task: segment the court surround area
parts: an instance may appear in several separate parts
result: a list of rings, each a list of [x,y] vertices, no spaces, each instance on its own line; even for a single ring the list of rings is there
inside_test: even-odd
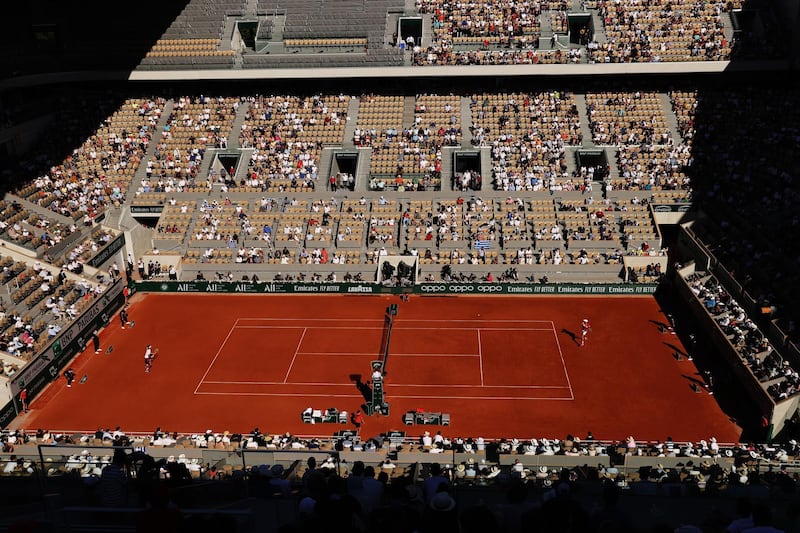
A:
[[[67,389],[61,377],[33,402],[32,412],[20,418],[26,427],[47,427],[54,431],[93,431],[98,427],[122,426],[128,432],[149,432],[158,427],[186,434],[210,430],[246,433],[254,427],[270,432],[328,436],[346,426],[302,423],[301,413],[308,408],[352,412],[362,408],[369,394],[370,362],[382,356],[383,314],[388,304],[400,305],[390,341],[384,386],[391,413],[366,417],[361,433],[370,436],[402,428],[422,434],[423,428],[404,428],[403,415],[410,411],[443,412],[452,415],[446,434],[490,438],[528,438],[545,434],[556,437],[593,431],[597,438],[657,440],[671,436],[677,440],[697,440],[714,436],[721,442],[736,442],[741,431],[720,409],[712,396],[697,393],[693,385],[702,379],[692,362],[672,356],[680,341],[657,327],[663,317],[652,296],[627,297],[413,296],[405,303],[398,296],[280,295],[174,295],[138,293],[128,310],[137,327],[122,330],[115,319],[100,335],[104,347],[113,346],[112,353],[87,351],[72,363],[85,382]],[[582,317],[591,316],[593,330],[584,348],[576,340]],[[160,351],[149,373],[145,373],[142,357],[148,343]]]

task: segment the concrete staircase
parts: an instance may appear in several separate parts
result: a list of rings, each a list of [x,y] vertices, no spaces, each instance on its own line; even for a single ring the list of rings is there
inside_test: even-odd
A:
[[[354,148],[353,137],[357,125],[360,106],[360,100],[356,97],[351,97],[348,106],[346,125],[343,134],[343,139],[342,146],[345,148]]]
[[[359,155],[357,164],[355,180],[356,180],[355,187],[355,191],[367,192],[369,189],[368,184],[370,172],[372,149],[371,147],[359,147],[357,150]]]
[[[383,44],[392,47],[398,46],[394,39],[398,26],[399,20],[401,13],[397,12],[389,12],[387,15],[386,24],[384,30]]]
[[[246,115],[248,111],[249,106],[246,102],[239,105],[236,116],[233,122],[230,130],[227,135],[228,142],[227,143],[228,148],[237,149],[240,147],[240,138],[239,140],[242,125],[244,124]]]
[[[734,33],[733,23],[731,18],[731,14],[727,12],[721,13],[721,17],[723,24],[723,33],[725,38],[729,43],[732,41]]]
[[[606,34],[604,28],[603,22],[600,16],[598,11],[595,9],[591,11],[591,17],[594,30],[594,34],[593,36],[594,40],[601,45],[607,43],[608,39]]]
[[[441,182],[441,188],[443,191],[450,190],[450,185],[453,174],[453,164],[454,154],[458,148],[451,146],[446,146],[442,148]]]
[[[204,152],[200,167],[198,170],[197,177],[198,180],[204,180],[208,177],[212,164],[219,149],[213,148],[207,148]]]
[[[609,180],[615,180],[620,178],[619,167],[617,160],[618,149],[615,147],[605,147],[604,149],[606,153],[607,160],[610,168],[609,175]]]
[[[580,147],[565,147],[565,156],[567,168],[567,171],[571,177],[577,169],[577,154]]]
[[[283,32],[285,27],[286,19],[286,15],[285,14],[281,15],[274,15],[271,17],[273,22],[271,42],[282,42],[284,38],[283,37]]]
[[[102,219],[102,224],[109,227],[117,229],[121,229],[120,224],[123,214],[126,210],[121,207],[115,207],[111,206],[113,207],[108,207],[105,211],[105,216],[103,220]]]
[[[681,139],[680,132],[678,128],[677,118],[675,114],[672,110],[672,104],[668,95],[664,93],[659,93],[660,98],[666,119],[672,138],[676,143],[680,143]]]
[[[483,146],[479,148],[481,159],[481,169],[482,185],[484,190],[491,190],[492,188],[491,184],[493,176],[492,175],[492,170],[491,147],[487,146]]]
[[[334,154],[337,149],[332,147],[326,147],[321,150],[320,157],[318,164],[318,175],[317,180],[318,186],[328,187],[328,179],[331,173],[330,171]]]
[[[549,11],[542,11],[541,16],[538,18],[541,22],[541,28],[539,40],[539,48],[545,50],[553,49],[552,42],[553,33],[552,24]]]
[[[151,160],[161,139],[161,134],[168,121],[168,119],[174,108],[174,101],[168,100],[163,108],[162,113],[155,127],[151,140],[140,165],[137,169],[132,180],[130,188],[126,196],[131,199],[141,183],[146,177],[147,161]]]
[[[404,99],[404,105],[402,121],[403,128],[407,129],[414,125],[415,117],[415,110],[416,98],[413,96],[406,96]]]
[[[428,14],[423,15],[422,28],[421,46],[424,48],[432,44],[433,38],[433,27],[432,16]]]
[[[236,17],[230,17],[226,16],[225,18],[223,31],[220,44],[219,49],[227,51],[232,49],[232,42],[234,31],[236,27]]]
[[[586,99],[584,94],[578,94],[574,94],[574,98],[579,114],[581,129],[581,133],[583,137],[582,146],[592,145],[592,137]]]
[[[471,98],[463,95],[460,100],[460,113],[461,117],[462,139],[461,144],[462,148],[468,148],[472,147],[472,139],[473,141],[472,130],[473,123],[472,121]]]

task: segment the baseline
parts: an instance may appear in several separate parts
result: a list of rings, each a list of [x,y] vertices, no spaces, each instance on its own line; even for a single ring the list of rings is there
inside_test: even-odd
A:
[[[434,386],[420,386],[393,384],[388,387],[387,400],[417,399],[460,400],[552,400],[564,401],[573,399],[563,393],[567,391],[565,387],[519,387],[454,385]],[[354,384],[332,383],[239,383],[205,383],[197,395],[259,396],[282,397],[327,397],[358,398],[363,401],[363,396],[356,390]]]
[[[503,327],[483,327],[479,326],[463,327],[426,327],[399,325],[395,323],[392,331],[403,330],[426,330],[447,331],[451,330],[456,331],[469,331],[479,329],[491,331],[550,331],[552,328],[525,328]],[[238,329],[274,329],[301,328],[333,330],[382,330],[383,326],[376,326],[372,327],[368,326],[326,326],[322,325],[304,326],[268,325],[243,325],[235,327]],[[343,321],[336,321],[340,323]]]

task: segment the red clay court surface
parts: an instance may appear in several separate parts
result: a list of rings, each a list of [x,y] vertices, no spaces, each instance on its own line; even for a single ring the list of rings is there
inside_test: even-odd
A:
[[[673,357],[676,348],[683,350],[676,335],[662,334],[657,324],[665,320],[653,297],[414,297],[402,303],[398,296],[163,295],[137,294],[128,312],[136,327],[122,330],[116,317],[100,334],[103,351],[96,356],[90,348],[72,364],[79,378],[88,375],[87,382],[67,388],[62,377],[33,402],[31,412],[15,422],[16,426],[64,431],[93,431],[98,427],[121,427],[128,432],[150,432],[159,426],[164,430],[195,434],[209,429],[245,433],[258,426],[263,432],[329,436],[352,425],[302,424],[300,413],[306,408],[354,411],[365,402],[353,378],[370,381],[370,361],[380,358],[384,311],[391,302],[400,304],[392,333],[385,388],[391,415],[367,417],[361,435],[372,436],[395,428],[416,435],[438,426],[403,426],[403,413],[414,409],[451,413],[451,426],[441,430],[449,436],[518,437],[559,437],[591,431],[599,439],[622,439],[631,434],[639,440],[697,440],[714,436],[721,442],[737,442],[741,430],[721,411],[712,396],[692,390],[692,379],[700,379],[692,362]],[[584,348],[573,339],[583,317],[590,317],[593,329]],[[147,343],[160,350],[150,373],[145,373],[143,356]]]

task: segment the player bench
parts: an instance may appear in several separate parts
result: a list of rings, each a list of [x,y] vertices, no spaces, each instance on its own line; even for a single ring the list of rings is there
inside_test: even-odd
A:
[[[318,423],[335,423],[344,424],[348,423],[348,411],[340,411],[335,408],[330,408],[326,410],[315,409],[309,407],[302,412],[301,416],[303,423],[315,424]]]
[[[409,411],[404,416],[404,423],[407,425],[435,425],[450,426],[450,413],[417,411]]]

